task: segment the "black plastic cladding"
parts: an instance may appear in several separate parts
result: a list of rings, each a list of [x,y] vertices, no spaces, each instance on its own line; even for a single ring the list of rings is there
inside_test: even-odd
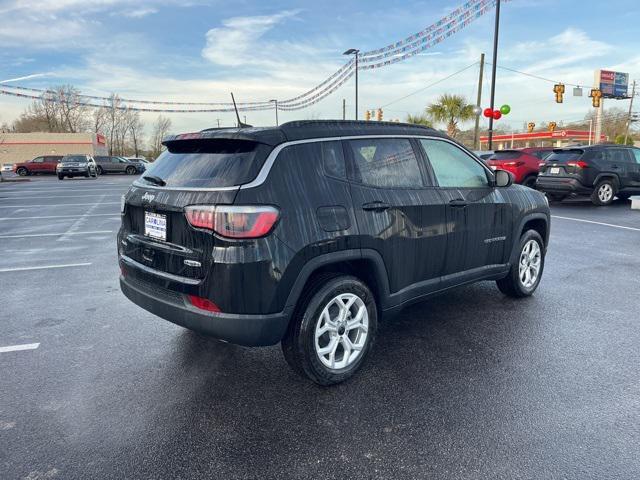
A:
[[[172,290],[208,298],[227,314],[261,315],[290,311],[312,269],[336,261],[368,259],[380,285],[380,306],[388,310],[437,291],[471,281],[504,276],[513,255],[513,248],[527,219],[544,219],[548,239],[548,208],[541,193],[516,185],[506,188],[446,189],[442,188],[390,189],[369,187],[326,175],[316,142],[288,145],[279,154],[265,182],[250,188],[232,188],[214,191],[182,191],[132,186],[126,197],[127,209],[118,238],[120,253],[151,268],[187,278],[189,282],[180,282],[134,269],[127,273],[130,277]],[[255,141],[274,146],[286,141],[367,135],[448,137],[431,129],[400,124],[329,121],[288,123],[276,128],[206,130],[199,134],[206,138],[232,138]],[[189,226],[184,216],[184,207],[193,204],[276,205],[281,211],[273,233],[263,238],[243,241],[226,239]],[[167,213],[169,237],[164,244],[144,237],[144,211]],[[392,207],[380,212],[363,212],[361,204],[376,200],[388,203]],[[450,207],[449,200],[463,199],[469,203],[465,208]],[[183,260],[201,262],[201,268],[186,265]],[[165,142],[180,141],[178,136],[169,138]]]

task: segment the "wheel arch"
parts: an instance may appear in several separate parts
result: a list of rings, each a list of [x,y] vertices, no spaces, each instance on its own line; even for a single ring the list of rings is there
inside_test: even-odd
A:
[[[387,306],[389,295],[389,287],[387,273],[381,256],[377,251],[368,249],[353,249],[321,255],[313,258],[304,265],[297,277],[287,298],[285,308],[294,308],[305,289],[318,275],[329,273],[351,275],[363,281],[371,290],[374,295],[379,311]]]
[[[619,177],[616,173],[607,172],[598,174],[594,180],[593,184],[594,188],[601,180],[609,179],[613,180],[616,189],[617,191],[620,187],[620,181]]]
[[[519,240],[525,231],[532,229],[539,233],[543,240],[545,252],[549,243],[550,227],[549,215],[542,213],[532,213],[523,217],[520,221],[514,233],[514,238],[511,255],[510,256],[510,263],[513,263],[518,253]]]

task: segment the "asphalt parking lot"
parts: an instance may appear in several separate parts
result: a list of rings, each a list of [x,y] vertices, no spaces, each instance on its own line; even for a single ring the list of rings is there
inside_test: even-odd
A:
[[[285,364],[278,346],[259,349],[242,348],[208,339],[154,317],[125,299],[119,291],[115,236],[119,223],[119,201],[133,177],[107,175],[96,180],[35,177],[31,182],[0,184],[0,479],[175,478],[383,478],[634,479],[640,475],[640,211],[630,211],[628,202],[616,201],[612,206],[597,208],[582,200],[553,205],[551,242],[542,284],[533,298],[517,301],[502,296],[493,283],[481,283],[459,289],[414,306],[381,326],[376,347],[366,366],[352,381],[330,388],[320,388],[297,376]],[[29,349],[13,351],[15,345],[30,345]]]

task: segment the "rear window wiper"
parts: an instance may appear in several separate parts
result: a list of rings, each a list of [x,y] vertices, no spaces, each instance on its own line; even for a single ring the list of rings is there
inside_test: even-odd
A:
[[[149,182],[159,186],[165,186],[166,182],[161,178],[157,176],[151,175],[145,175],[147,176],[143,176],[143,179]]]

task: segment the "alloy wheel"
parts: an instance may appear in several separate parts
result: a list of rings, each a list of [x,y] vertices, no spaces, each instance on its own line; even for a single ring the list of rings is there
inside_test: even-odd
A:
[[[604,183],[599,187],[598,192],[598,198],[599,198],[601,202],[606,203],[610,201],[613,197],[613,189],[611,185],[607,183]]]
[[[539,274],[542,261],[542,254],[539,243],[533,239],[526,242],[521,252],[519,266],[519,278],[523,286],[528,289],[532,288],[538,279]]]
[[[369,315],[364,301],[356,295],[351,293],[345,293],[336,296],[328,302],[322,311],[316,323],[314,338],[314,347],[318,358],[324,366],[332,370],[339,370],[350,366],[358,359],[368,340]]]

